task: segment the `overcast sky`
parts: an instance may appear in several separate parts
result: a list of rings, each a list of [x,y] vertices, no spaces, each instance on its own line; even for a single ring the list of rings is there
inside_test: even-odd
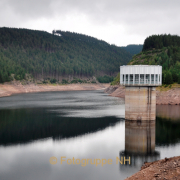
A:
[[[92,36],[105,41],[111,44],[114,44],[120,46],[124,46],[130,44],[143,44],[145,38],[153,34],[173,34],[180,35],[180,0],[0,0],[0,27],[12,27],[42,30],[50,32],[54,29],[80,33]]]

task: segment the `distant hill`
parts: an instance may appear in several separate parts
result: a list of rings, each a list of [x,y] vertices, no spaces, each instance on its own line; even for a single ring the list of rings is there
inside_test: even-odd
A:
[[[178,82],[180,85],[180,38],[179,36],[169,35],[154,35],[145,39],[142,52],[138,54],[133,56],[132,60],[127,64],[132,65],[142,64],[155,65],[162,65],[163,71],[163,76],[162,78],[163,84],[171,84],[174,82]]]
[[[5,28],[0,28],[0,83],[12,80],[10,77],[13,73],[16,80],[24,79],[26,73],[31,74],[35,78],[42,78],[40,79],[53,78],[59,80],[59,77],[87,77],[109,75],[111,76],[119,72],[119,66],[122,65],[127,64],[132,57],[130,53],[119,47],[109,44],[104,41],[88,36],[76,33],[60,31],[61,30],[57,31],[52,34],[42,31],[38,31],[25,29]]]
[[[141,44],[137,45],[133,44],[131,45],[123,46],[122,48],[124,49],[132,55],[132,56],[141,52],[142,51],[143,45],[139,45]]]
[[[143,51],[149,50],[154,48],[157,49],[162,49],[164,47],[168,47],[170,46],[177,47],[175,46],[180,47],[180,37],[176,35],[169,35],[171,34],[167,35],[166,34],[164,35],[155,35],[149,36],[149,37],[145,39],[143,47]]]

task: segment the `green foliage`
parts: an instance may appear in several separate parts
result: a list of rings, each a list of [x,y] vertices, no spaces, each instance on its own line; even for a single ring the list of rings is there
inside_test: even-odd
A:
[[[180,72],[178,75],[178,84],[180,84]]]
[[[156,49],[160,49],[171,46],[180,46],[180,37],[176,35],[169,35],[171,34],[167,35],[166,34],[164,35],[154,35],[150,36],[147,38],[146,38],[143,46],[143,50],[141,51],[144,51],[155,48]]]
[[[180,37],[178,36],[164,35],[154,35],[147,38],[143,46],[143,52],[133,57],[133,58],[129,63],[129,64],[134,65],[142,64],[155,65],[161,65],[163,70],[162,77],[162,83],[165,84],[170,84],[176,82],[177,84],[180,70]]]
[[[58,81],[54,78],[50,80],[50,83],[53,84],[57,82]]]
[[[101,76],[97,77],[97,80],[101,83],[109,83],[113,81],[114,77],[105,75],[106,76]]]
[[[0,82],[4,82],[9,80],[8,78],[11,74],[15,74],[15,79],[19,80],[24,79],[26,73],[32,74],[34,78],[41,76],[51,77],[52,79],[59,76],[65,76],[69,75],[78,76],[97,76],[102,73],[108,74],[112,74],[119,71],[119,66],[123,64],[127,64],[132,56],[123,49],[119,47],[109,44],[101,40],[96,39],[85,35],[75,33],[60,31],[55,31],[61,34],[61,36],[57,36],[46,32],[41,31],[29,30],[25,29],[5,28],[0,28]]]
[[[162,84],[165,84],[165,78],[166,74],[163,70],[162,72]]]
[[[165,78],[164,83],[167,84],[172,84],[173,82],[173,80],[171,72],[167,71],[165,74]]]
[[[66,79],[62,79],[62,84],[68,84],[68,81]]]
[[[118,73],[117,76],[116,76],[111,84],[112,85],[116,85],[120,84],[120,73]]]
[[[45,80],[44,79],[42,83],[44,84],[46,84],[49,83]]]
[[[80,79],[74,79],[70,82],[73,83],[83,83],[84,81]]]
[[[4,72],[0,71],[0,83],[7,82],[11,80],[7,72]]]
[[[92,80],[91,83],[96,83],[96,81]]]
[[[132,56],[141,52],[143,47],[143,45],[139,45],[131,44],[133,45],[128,45],[124,47],[120,47],[124,49],[132,55]]]
[[[173,82],[178,82],[178,74],[174,68],[172,69],[170,69],[170,71],[172,75]]]

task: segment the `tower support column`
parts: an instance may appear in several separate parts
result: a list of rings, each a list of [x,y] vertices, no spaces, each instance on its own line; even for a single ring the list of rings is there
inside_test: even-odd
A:
[[[125,89],[125,119],[130,120],[155,120],[156,114],[156,88],[151,86],[126,86]]]

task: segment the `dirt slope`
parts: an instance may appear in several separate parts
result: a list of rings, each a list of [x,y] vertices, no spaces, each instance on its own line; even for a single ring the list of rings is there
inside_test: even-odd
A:
[[[95,90],[107,88],[110,85],[108,84],[73,84],[61,85],[57,85],[45,84],[47,85],[39,84],[35,84],[31,83],[31,84],[22,85],[22,83],[15,81],[17,82],[12,82],[8,83],[0,84],[0,97],[7,96],[9,96],[13,94],[22,93],[38,92],[55,91],[70,91],[87,90]]]
[[[166,158],[162,160],[157,161],[150,163],[146,163],[142,166],[140,171],[130,177],[125,179],[126,180],[180,180],[180,156],[177,157],[167,158]]]

